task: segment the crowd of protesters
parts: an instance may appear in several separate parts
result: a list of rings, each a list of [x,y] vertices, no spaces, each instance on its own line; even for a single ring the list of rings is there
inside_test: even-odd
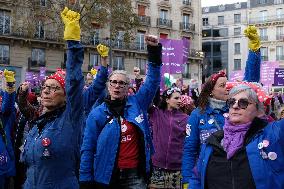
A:
[[[257,62],[247,62],[245,81],[228,82],[226,73],[221,71],[210,76],[203,85],[200,93],[197,85],[188,86],[177,83],[161,91],[162,46],[156,36],[148,35],[144,39],[147,45],[148,59],[146,78],[141,77],[139,67],[134,67],[134,78],[132,82],[125,70],[109,71],[107,62],[109,47],[99,44],[97,50],[101,57],[101,65],[98,70],[92,69],[84,79],[82,69],[84,49],[80,42],[80,14],[65,8],[61,14],[62,19],[65,26],[64,35],[67,45],[67,59],[66,70],[59,70],[45,79],[38,95],[33,92],[28,82],[24,82],[16,89],[14,71],[6,69],[1,72],[2,79],[0,125],[0,189],[149,189],[223,189],[227,188],[246,189],[265,189],[269,188],[284,189],[284,113],[283,96],[281,92],[267,95],[255,75],[250,75],[250,66],[258,67]],[[260,56],[259,36],[255,32],[255,28],[250,26],[245,32],[250,42],[249,61]]]

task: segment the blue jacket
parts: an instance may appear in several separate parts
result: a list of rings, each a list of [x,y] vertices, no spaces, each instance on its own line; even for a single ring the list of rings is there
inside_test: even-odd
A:
[[[83,125],[84,117],[82,94],[83,92],[84,80],[81,68],[83,61],[84,48],[79,42],[72,41],[68,41],[67,63],[65,83],[66,93],[66,108],[62,108],[58,110],[55,118],[45,123],[41,133],[38,130],[37,124],[40,124],[41,117],[47,115],[45,114],[39,117],[39,119],[33,122],[34,125],[32,129],[28,134],[24,147],[21,159],[27,166],[27,178],[24,185],[24,189],[75,189],[79,188],[78,180],[76,177],[76,172],[78,168],[81,133]],[[50,139],[50,144],[46,147],[42,144],[44,138]],[[48,152],[49,156],[45,156],[46,152]]]
[[[6,141],[4,141],[2,136],[0,133],[0,177],[4,177],[15,176],[15,158],[12,141],[11,136],[11,131],[15,121],[16,115],[16,110],[14,106],[15,104],[15,100],[16,92],[14,92],[10,94],[6,92],[2,92],[2,104],[0,116],[2,124],[6,134]],[[1,182],[0,185],[1,187]]]
[[[117,119],[113,117],[110,121],[111,115],[112,115],[105,103],[104,103],[92,110],[87,119],[83,142],[81,149],[80,179],[80,181],[95,181],[100,183],[109,184],[115,164],[120,142],[120,135],[121,129]],[[146,166],[145,171],[149,173],[150,167],[150,160],[153,149],[149,128],[149,124],[147,118],[147,111],[158,88],[160,81],[160,67],[155,67],[150,63],[148,66],[148,72],[146,81],[142,87],[141,87],[136,95],[130,96],[127,99],[124,111],[125,119],[138,127],[143,134],[146,159],[145,158]]]
[[[191,114],[189,118],[188,123],[186,127],[186,136],[184,146],[183,156],[182,163],[182,173],[183,183],[188,183],[190,178],[192,174],[192,171],[195,165],[199,155],[200,147],[212,133],[223,128],[224,122],[225,122],[224,115],[228,110],[226,106],[221,110],[214,110],[208,105],[203,113],[200,108],[196,108]]]
[[[284,138],[284,119],[279,121],[271,123],[255,135],[248,145],[246,146],[246,150],[253,178],[257,189],[280,189],[284,188]],[[193,189],[204,189],[207,166],[210,157],[213,150],[211,146],[204,144],[202,147],[197,167],[198,174],[193,174],[189,181],[190,183],[189,187]],[[263,159],[260,153],[258,146],[263,140],[269,140],[269,146],[264,149],[267,153],[272,152],[276,152],[277,156],[276,160]]]
[[[101,66],[95,78],[92,83],[88,88],[84,90],[83,95],[84,103],[84,107],[86,116],[88,115],[92,108],[92,107],[98,103],[98,98],[100,99],[104,99],[106,95],[105,91],[106,85],[106,83],[108,79],[108,68],[103,66]]]

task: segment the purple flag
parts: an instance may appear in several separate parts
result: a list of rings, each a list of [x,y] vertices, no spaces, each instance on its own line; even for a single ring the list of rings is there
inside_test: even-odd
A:
[[[236,71],[233,71],[230,73],[229,80],[233,82],[234,81],[238,81],[236,80],[241,81],[242,81],[244,77],[244,70],[240,70]]]
[[[277,68],[275,69],[274,80],[274,86],[284,86],[284,68]]]

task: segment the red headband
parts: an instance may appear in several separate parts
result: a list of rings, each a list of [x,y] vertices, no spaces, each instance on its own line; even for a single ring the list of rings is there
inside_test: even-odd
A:
[[[65,77],[66,73],[65,71],[61,69],[57,69],[57,71],[53,74],[46,78],[49,79],[54,79],[59,82],[59,83],[63,89],[65,94]]]
[[[221,77],[226,77],[226,73],[222,70],[223,71],[219,71],[218,73],[212,75],[211,78],[211,82],[212,80],[215,84],[217,80]]]
[[[271,98],[263,89],[263,88],[256,84],[252,82],[228,82],[226,83],[226,87],[229,91],[230,90],[234,87],[240,85],[246,85],[248,86],[255,91],[258,97],[258,100],[266,105],[266,106],[270,104],[271,100]]]

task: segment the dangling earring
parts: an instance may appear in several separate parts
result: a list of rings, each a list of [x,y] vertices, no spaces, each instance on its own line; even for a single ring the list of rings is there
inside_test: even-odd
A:
[[[212,93],[208,96],[213,97],[213,94]]]

